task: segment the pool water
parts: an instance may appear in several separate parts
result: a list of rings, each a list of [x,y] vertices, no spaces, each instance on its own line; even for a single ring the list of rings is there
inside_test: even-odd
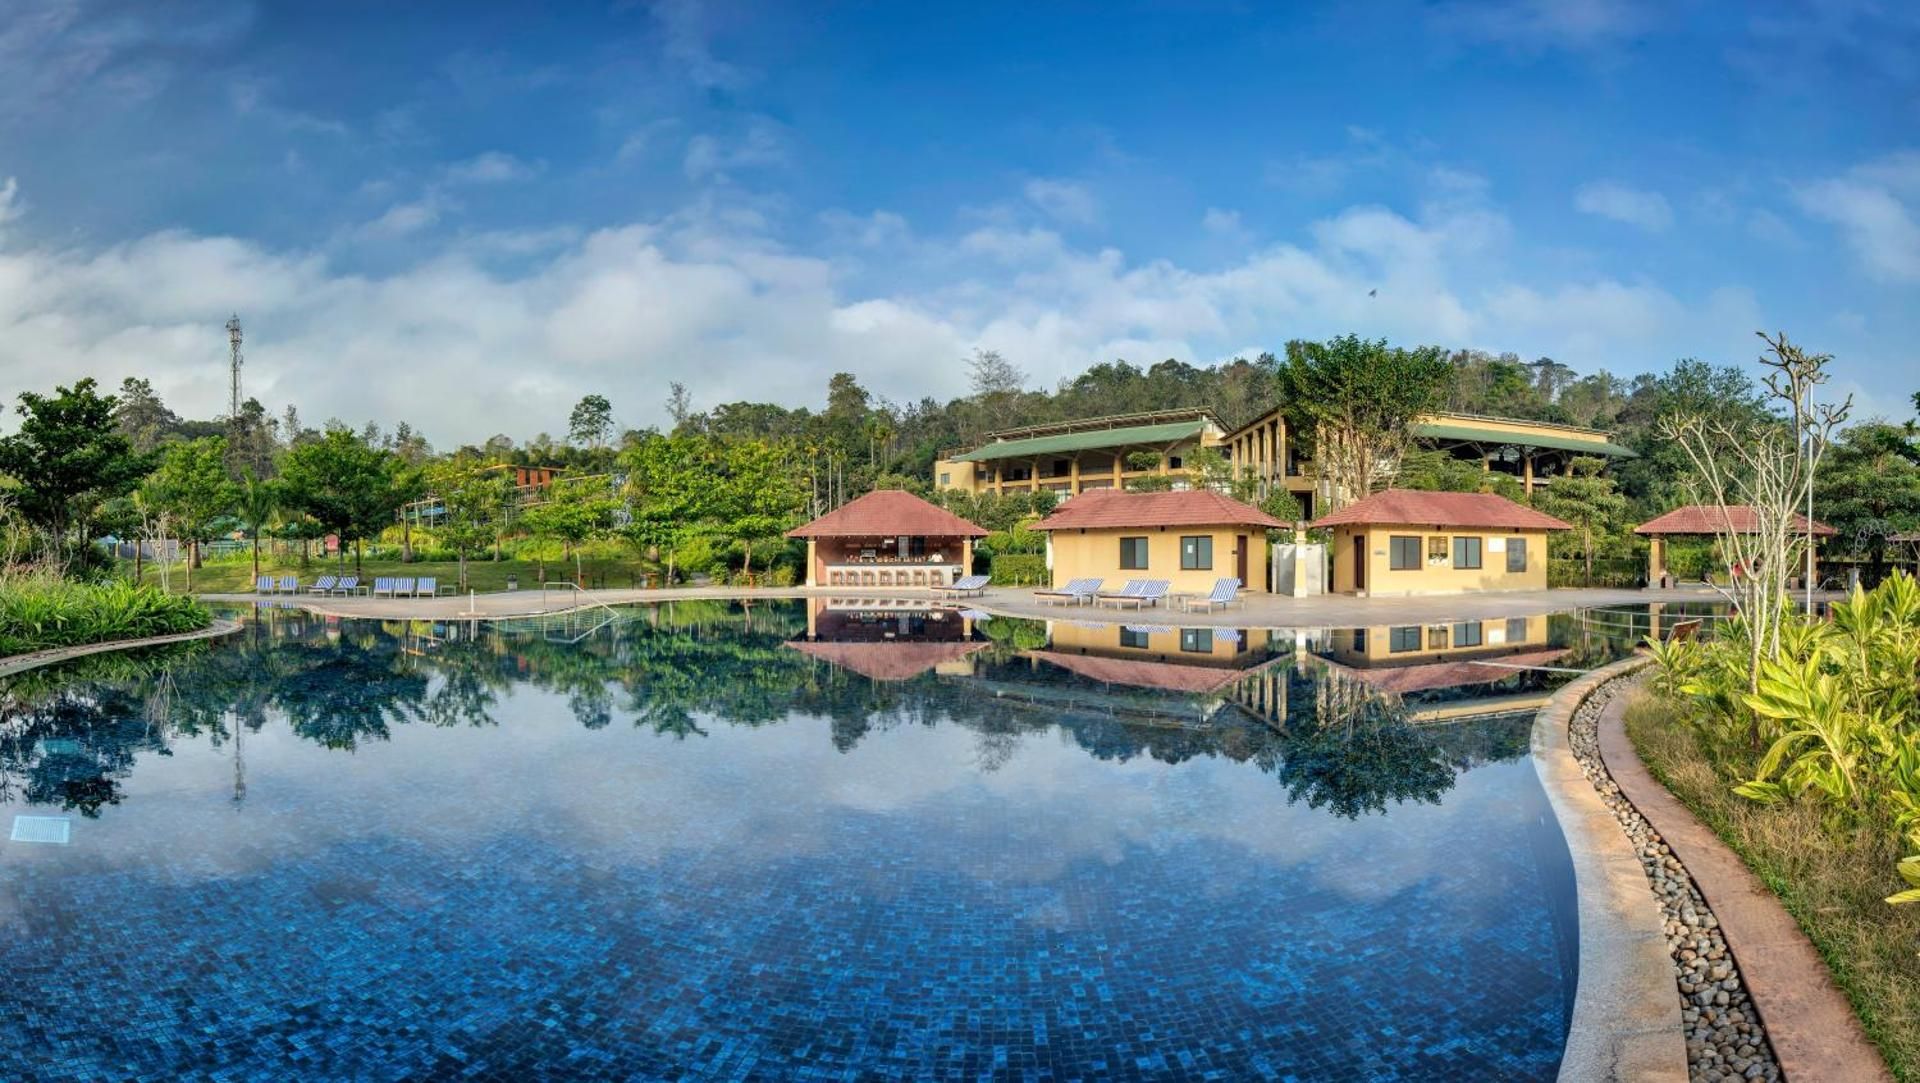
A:
[[[1392,686],[1368,673],[1460,663],[1421,634],[1420,661],[1373,665],[1352,636],[1015,621],[858,600],[760,604],[692,603],[504,625],[349,622],[263,609],[233,640],[25,674],[0,689],[0,815],[64,820],[67,842],[0,841],[0,1079],[1116,1078],[1521,1080],[1555,1076],[1576,980],[1572,868],[1526,751],[1531,714],[1503,708],[1556,678],[1551,668],[1494,668],[1465,690],[1436,672]],[[1516,627],[1518,642],[1464,647],[1482,660],[1541,651]]]

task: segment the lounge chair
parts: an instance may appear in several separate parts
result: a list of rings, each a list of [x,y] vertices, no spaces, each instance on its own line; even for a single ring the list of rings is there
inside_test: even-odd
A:
[[[416,581],[414,593],[416,597],[422,596],[431,597],[438,595],[437,577],[421,577]]]
[[[353,595],[360,592],[359,577],[355,576],[345,576],[339,578],[329,592],[345,595]]]
[[[394,580],[393,585],[392,596],[396,597],[403,596],[413,596],[415,592],[415,579],[411,577],[399,577]]]
[[[299,594],[299,582],[297,576],[282,576],[278,578],[276,590],[280,593]]]
[[[256,593],[261,594],[272,594],[275,590],[275,581],[273,576],[259,576],[256,580]]]
[[[371,592],[371,597],[391,596],[396,592],[396,580],[391,577],[375,577]]]
[[[1137,594],[1125,596],[1117,595],[1107,599],[1117,606],[1130,605],[1140,608],[1158,604],[1165,599],[1170,584],[1169,580],[1146,580]]]
[[[968,575],[957,580],[949,586],[937,586],[932,589],[938,594],[957,597],[973,597],[981,595],[990,582],[990,575]]]
[[[1185,608],[1190,612],[1200,606],[1209,611],[1216,607],[1223,609],[1243,601],[1237,596],[1240,583],[1239,578],[1228,577],[1217,579],[1210,593],[1202,597],[1194,597],[1185,599]]]
[[[1095,604],[1113,600],[1136,597],[1148,581],[1144,579],[1128,579],[1118,592],[1096,592],[1093,600]]]
[[[339,578],[334,575],[322,575],[308,589],[308,593],[327,595],[332,592]]]
[[[1038,590],[1034,592],[1035,596],[1049,603],[1059,602],[1077,605],[1090,601],[1099,591],[1105,581],[1099,578],[1080,578],[1070,580],[1065,586],[1059,589]]]

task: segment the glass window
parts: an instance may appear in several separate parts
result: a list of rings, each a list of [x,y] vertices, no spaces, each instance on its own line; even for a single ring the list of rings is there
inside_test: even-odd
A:
[[[1457,623],[1453,627],[1453,647],[1459,647],[1480,646],[1483,641],[1483,626],[1481,621]]]
[[[944,487],[950,485],[951,481],[951,475],[947,472],[943,472],[940,474],[939,481],[940,485]]]
[[[1181,538],[1181,562],[1180,566],[1182,570],[1211,570],[1213,566],[1213,538],[1209,536],[1187,536]]]
[[[1482,567],[1482,539],[1478,537],[1453,537],[1452,542],[1452,564],[1457,569],[1478,569]]]
[[[1119,645],[1126,648],[1143,649],[1148,649],[1150,644],[1150,635],[1146,632],[1124,627],[1120,631]]]
[[[1427,554],[1429,563],[1444,563],[1448,555],[1448,537],[1440,535],[1428,537]]]
[[[1528,618],[1509,618],[1506,624],[1506,638],[1508,643],[1518,643],[1523,642],[1527,639],[1528,629]]]
[[[1512,537],[1507,539],[1506,546],[1506,570],[1510,573],[1524,573],[1527,569],[1527,540],[1523,537]]]
[[[1390,634],[1389,651],[1394,653],[1420,650],[1422,639],[1421,627],[1417,626],[1392,627]]]
[[[1390,550],[1390,570],[1416,570],[1421,566],[1420,559],[1421,542],[1419,536],[1393,536],[1389,538]]]
[[[1181,469],[1183,465],[1183,460],[1181,456],[1169,456],[1167,462],[1168,468],[1174,470]]]
[[[1120,542],[1120,567],[1124,570],[1144,570],[1148,568],[1148,537],[1121,537]]]
[[[1180,648],[1182,652],[1199,653],[1211,653],[1213,649],[1213,630],[1205,628],[1183,628],[1180,633]]]

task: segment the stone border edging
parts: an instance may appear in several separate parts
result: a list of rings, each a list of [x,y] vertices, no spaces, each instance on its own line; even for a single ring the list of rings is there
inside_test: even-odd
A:
[[[189,632],[142,638],[115,640],[55,648],[0,658],[0,677],[11,676],[37,668],[69,661],[94,654],[187,642],[229,635],[239,631],[242,626],[237,622],[216,617],[208,627]]]
[[[1649,664],[1649,658],[1632,657],[1604,666],[1562,687],[1536,715],[1531,737],[1534,766],[1563,833],[1574,866],[1578,915],[1578,977],[1572,1017],[1558,1079],[1571,1083],[1618,1080],[1687,1081],[1689,1074],[1681,1009],[1663,921],[1636,851],[1573,755],[1568,731],[1575,710],[1600,686]]]
[[[1878,1050],[1867,1037],[1846,996],[1837,988],[1824,961],[1779,899],[1718,836],[1651,775],[1633,747],[1623,724],[1627,697],[1619,697],[1599,718],[1600,758],[1622,794],[1668,845],[1714,914],[1783,1074],[1789,1080],[1843,1079],[1865,1083],[1892,1079]]]

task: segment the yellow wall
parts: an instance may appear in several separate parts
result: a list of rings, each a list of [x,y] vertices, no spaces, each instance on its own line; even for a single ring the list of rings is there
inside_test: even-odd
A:
[[[1238,576],[1235,555],[1236,539],[1245,536],[1248,547],[1248,570],[1242,590],[1253,594],[1267,590],[1269,548],[1263,528],[1202,527],[1052,530],[1052,584],[1057,588],[1076,578],[1101,577],[1111,591],[1119,589],[1127,579],[1169,579],[1171,592],[1209,592],[1218,578]],[[1209,570],[1181,570],[1180,565],[1180,539],[1189,536],[1213,537],[1213,567]],[[1121,537],[1148,537],[1148,567],[1144,569],[1121,569],[1119,541]]]
[[[944,460],[936,460],[933,475],[936,489],[955,489],[973,493],[978,485],[977,464],[971,461],[959,462]]]
[[[1103,657],[1153,660],[1198,665],[1232,665],[1240,662],[1250,650],[1268,648],[1272,633],[1267,631],[1248,631],[1236,642],[1215,634],[1205,637],[1187,637],[1185,646],[1207,646],[1205,651],[1183,649],[1183,638],[1178,628],[1148,633],[1146,647],[1124,646],[1120,642],[1123,625],[1115,624],[1094,628],[1081,627],[1065,621],[1055,621],[1050,624],[1049,650]],[[1216,633],[1221,629],[1208,629]]]
[[[1356,644],[1352,631],[1338,633],[1327,655],[1340,663],[1358,668],[1367,668],[1384,664],[1422,664],[1493,656],[1547,647],[1549,629],[1547,615],[1509,618],[1491,617],[1471,622],[1481,625],[1481,643],[1471,646],[1455,646],[1457,621],[1433,622],[1409,622],[1399,627],[1416,627],[1419,633],[1419,646],[1408,650],[1394,650],[1393,626],[1376,626],[1365,629],[1364,644]]]
[[[1535,422],[1517,419],[1488,417],[1479,415],[1442,413],[1421,416],[1414,424],[1440,424],[1463,425],[1509,433],[1519,436],[1546,436],[1563,439],[1591,442],[1597,446],[1609,443],[1609,434],[1603,431],[1544,422]]]
[[[1332,592],[1355,593],[1355,537],[1366,537],[1365,595],[1376,597],[1547,589],[1547,532],[1541,530],[1519,531],[1493,531],[1479,528],[1444,531],[1408,526],[1343,526],[1334,529]],[[1425,560],[1429,537],[1450,538],[1462,536],[1482,538],[1482,567],[1478,569],[1455,569],[1451,562],[1451,541],[1446,562],[1434,564]],[[1421,538],[1421,567],[1411,570],[1391,570],[1389,537],[1414,536]],[[1529,557],[1525,572],[1507,573],[1506,539],[1524,536]],[[1494,549],[1496,540],[1501,544],[1500,552]]]

